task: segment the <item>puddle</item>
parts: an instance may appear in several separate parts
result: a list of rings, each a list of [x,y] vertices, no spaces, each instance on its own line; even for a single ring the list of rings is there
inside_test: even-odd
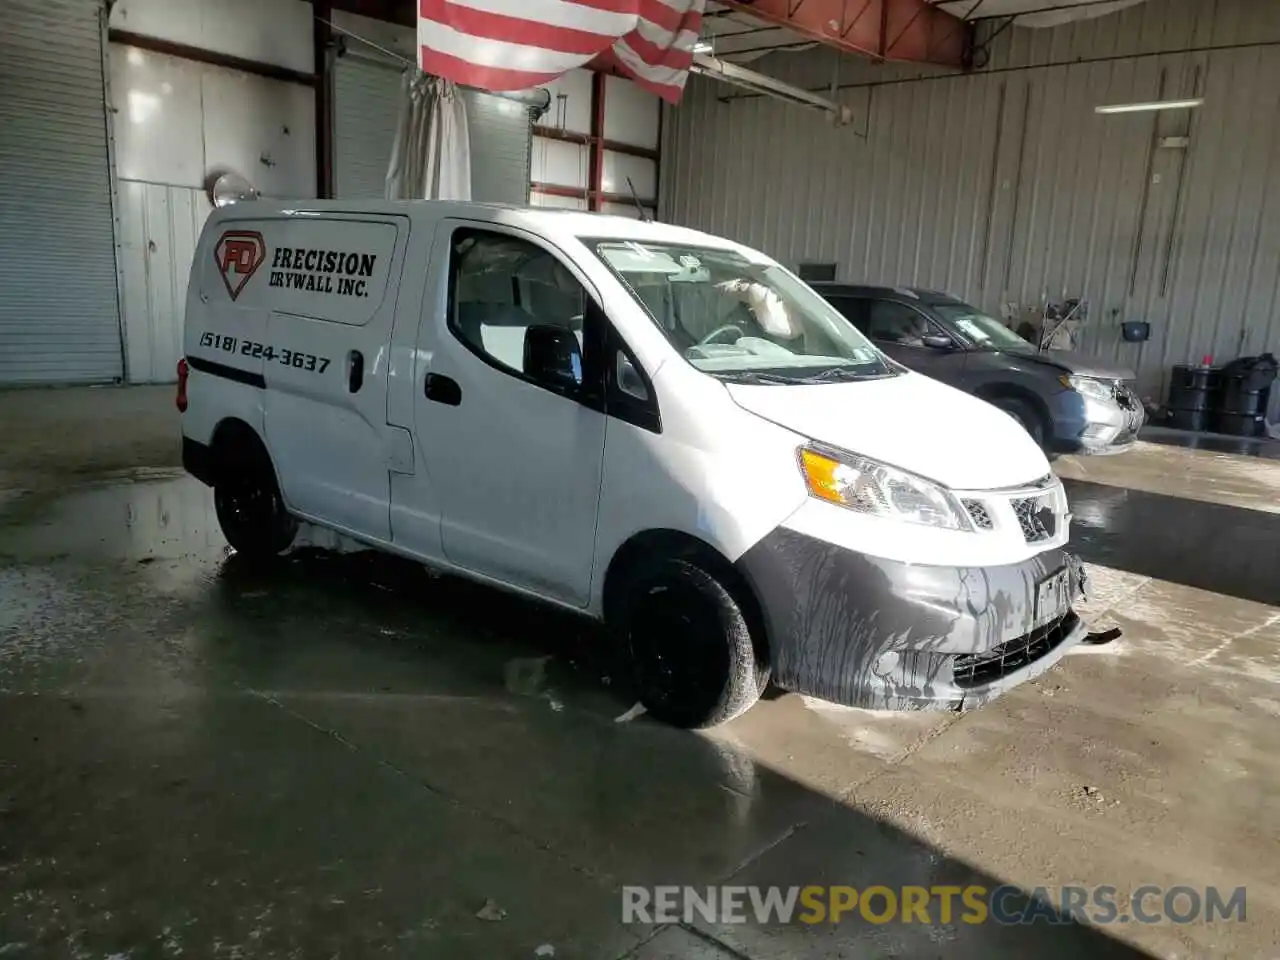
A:
[[[210,490],[191,477],[167,480],[117,483],[86,488],[19,516],[0,522],[0,555],[19,560],[57,559],[68,556],[139,561],[217,558],[226,552],[226,543],[219,529]]]

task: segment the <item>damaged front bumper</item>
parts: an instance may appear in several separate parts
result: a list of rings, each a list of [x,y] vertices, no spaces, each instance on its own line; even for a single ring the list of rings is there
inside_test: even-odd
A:
[[[778,528],[750,549],[737,563],[761,603],[770,645],[773,681],[782,688],[845,705],[885,710],[964,709],[977,706],[1048,669],[1087,634],[1087,628],[1071,607],[1084,588],[1084,570],[1073,555],[1052,548],[1020,564],[975,568],[908,564],[871,557],[785,528]]]

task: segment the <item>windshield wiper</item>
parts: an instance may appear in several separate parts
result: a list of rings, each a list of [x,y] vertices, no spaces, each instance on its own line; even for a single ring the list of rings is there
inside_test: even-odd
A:
[[[852,381],[882,379],[894,375],[892,370],[879,370],[874,373],[861,372],[855,367],[848,365],[827,368],[817,373],[804,377],[801,382],[821,382]]]
[[[796,378],[786,377],[779,375],[756,371],[742,370],[744,371],[718,371],[711,375],[727,382],[750,384],[785,385],[791,385],[802,381]]]

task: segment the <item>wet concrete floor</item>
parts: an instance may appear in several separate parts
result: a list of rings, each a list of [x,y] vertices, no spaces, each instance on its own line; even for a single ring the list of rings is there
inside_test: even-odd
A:
[[[1064,460],[1075,512],[1074,540],[1094,575],[1089,612],[1100,626],[1122,626],[1122,640],[1069,658],[1042,678],[971,714],[878,715],[777,695],[713,734],[687,734],[640,719],[615,722],[630,706],[601,634],[577,620],[391,560],[303,552],[273,570],[248,569],[225,549],[206,490],[151,453],[131,471],[69,478],[6,449],[9,499],[0,499],[0,957],[546,957],[634,958],[1268,956],[1280,954],[1280,758],[1280,585],[1253,567],[1275,569],[1278,517],[1260,506],[1280,476],[1255,481],[1237,506],[1223,493],[1191,499],[1194,477],[1230,468],[1195,463],[1206,452],[1181,450],[1184,490],[1146,491],[1169,466],[1150,447],[1097,465]],[[1137,885],[1248,888],[1244,922],[1007,926],[953,922],[801,924],[622,923],[623,884],[776,885],[1113,885],[1122,906]],[[1127,471],[1143,486],[1119,486]]]

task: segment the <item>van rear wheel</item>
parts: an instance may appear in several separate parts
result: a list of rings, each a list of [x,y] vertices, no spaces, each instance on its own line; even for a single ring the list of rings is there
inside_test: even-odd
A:
[[[263,450],[241,450],[221,457],[214,489],[215,508],[222,531],[228,542],[237,552],[251,559],[266,559],[277,556],[292,544],[297,532],[297,522],[287,511],[279,490],[274,471]]]
[[[684,728],[704,728],[722,724],[748,710],[768,685],[769,669],[758,661],[747,616],[730,586],[693,560],[671,559],[643,566],[630,581],[623,602],[621,632],[625,640],[640,701],[656,719]]]

